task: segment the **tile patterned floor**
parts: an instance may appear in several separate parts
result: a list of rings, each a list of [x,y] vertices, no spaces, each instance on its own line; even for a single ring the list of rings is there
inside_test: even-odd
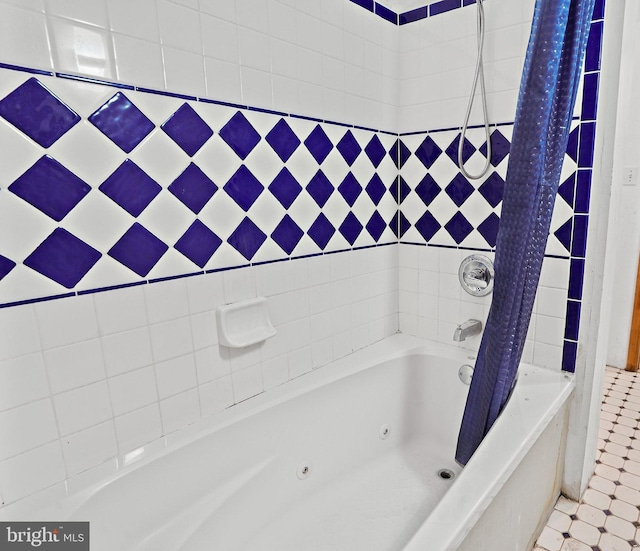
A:
[[[533,551],[640,551],[640,373],[632,373],[607,367],[604,388],[595,472],[580,503],[561,497],[540,536]]]

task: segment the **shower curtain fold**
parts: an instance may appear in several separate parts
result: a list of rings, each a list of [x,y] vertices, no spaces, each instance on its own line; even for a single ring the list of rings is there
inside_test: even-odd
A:
[[[502,410],[514,385],[529,325],[567,143],[595,0],[537,0],[521,83],[495,253],[495,283],[492,303],[478,354],[458,440],[456,460],[463,465],[467,463]]]

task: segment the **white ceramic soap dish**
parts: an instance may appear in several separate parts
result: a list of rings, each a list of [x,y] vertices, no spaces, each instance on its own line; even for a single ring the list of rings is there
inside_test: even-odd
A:
[[[241,348],[261,342],[275,335],[276,331],[270,321],[267,309],[267,300],[263,297],[256,298],[221,306],[216,311],[217,327],[220,344],[231,348]]]

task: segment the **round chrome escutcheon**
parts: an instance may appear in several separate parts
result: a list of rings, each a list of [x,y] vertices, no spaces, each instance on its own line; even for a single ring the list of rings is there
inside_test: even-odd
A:
[[[494,280],[494,269],[492,261],[487,257],[483,255],[470,255],[462,261],[458,273],[460,282],[464,290],[468,293],[474,296],[485,296],[492,292]]]

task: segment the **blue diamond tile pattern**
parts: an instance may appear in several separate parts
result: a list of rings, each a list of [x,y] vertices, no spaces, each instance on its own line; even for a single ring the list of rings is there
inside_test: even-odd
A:
[[[291,156],[299,146],[301,142],[295,133],[291,129],[284,119],[280,119],[266,136],[265,139],[280,158],[284,162],[288,161]]]
[[[251,260],[267,238],[266,234],[252,221],[247,217],[245,217],[228,239],[228,243],[248,260]]]
[[[225,185],[223,189],[246,213],[258,198],[264,189],[263,185],[259,181],[245,165],[241,165],[239,169],[234,174]]]
[[[365,189],[366,192],[374,204],[378,205],[387,190],[379,175],[376,172],[372,177]]]
[[[135,222],[119,240],[114,245],[107,254],[140,276],[145,277],[157,263],[167,250],[168,246],[146,229],[139,223]]]
[[[100,185],[99,190],[106,195],[130,214],[135,217],[139,216],[158,194],[161,190],[161,186],[156,182],[131,160],[127,159]]]
[[[334,187],[323,172],[320,169],[312,178],[306,188],[308,193],[321,208],[325,205],[334,190]]]
[[[387,224],[379,213],[375,211],[367,223],[365,227],[368,232],[374,240],[377,243],[388,225]]]
[[[415,155],[428,170],[442,154],[442,150],[430,136],[427,136],[417,149]]]
[[[317,125],[305,140],[304,144],[318,164],[322,164],[333,148],[333,144],[320,125]]]
[[[339,192],[349,206],[353,206],[362,191],[362,188],[353,174],[350,171],[338,187]]]
[[[505,182],[496,172],[492,173],[478,189],[479,193],[483,196],[490,205],[495,208],[502,200],[504,191]]]
[[[16,266],[16,263],[8,258],[4,257],[5,256],[0,255],[0,280],[10,273],[12,269]]]
[[[510,149],[510,143],[499,130],[495,130],[491,135],[491,146],[492,150],[491,161],[491,165],[495,167],[499,165],[509,153]],[[487,145],[485,141],[479,150],[486,158],[487,152]]]
[[[243,161],[249,155],[261,140],[261,136],[242,113],[241,111],[237,111],[223,127],[220,131],[220,136]]]
[[[88,120],[112,141],[125,152],[129,153],[147,137],[155,127],[146,115],[131,102],[124,93],[118,92],[91,115]]]
[[[320,249],[324,250],[335,233],[335,228],[323,213],[321,212],[310,227],[307,233]]]
[[[222,243],[221,239],[203,223],[197,218],[176,243],[173,247],[201,268],[203,268]]]
[[[73,289],[101,257],[101,253],[63,228],[56,228],[24,261],[25,265],[38,272],[68,289]]]
[[[349,212],[342,223],[339,227],[339,231],[348,242],[353,245],[363,229],[363,226],[357,218],[352,212]]]
[[[450,197],[453,202],[459,207],[467,200],[474,190],[473,186],[469,182],[460,172],[449,184],[445,189],[446,194]]]
[[[271,238],[289,255],[291,254],[304,234],[303,230],[297,225],[289,215],[285,215],[284,217],[271,234]]]
[[[57,77],[27,75],[0,102],[0,124],[5,124],[5,137],[31,149],[31,156],[5,185],[4,200],[22,203],[25,215],[33,218],[33,235],[19,241],[23,250],[10,254],[0,248],[0,289],[12,304],[24,300],[24,287],[15,283],[25,270],[34,270],[68,290],[94,278],[102,283],[106,274],[113,273],[114,262],[124,265],[114,286],[156,276],[172,277],[205,270],[210,263],[225,270],[225,259],[241,258],[248,262],[278,260],[284,256],[305,255],[352,247],[406,240],[440,246],[495,247],[510,144],[511,125],[501,125],[492,132],[491,173],[477,184],[467,181],[457,170],[457,130],[445,129],[400,135],[309,119],[209,102],[206,107],[186,97],[143,96],[149,92],[102,87],[97,103],[87,110],[87,99],[97,92],[94,84],[58,79],[53,94],[44,86]],[[591,178],[589,166],[574,166],[592,153],[592,132],[583,131],[585,124],[574,121],[565,159],[565,179],[559,189],[549,254],[584,256]],[[464,160],[487,155],[484,141],[483,128],[470,128],[464,150]],[[110,176],[80,175],[78,164],[100,156],[99,146],[103,148],[105,166],[117,167]],[[97,219],[92,209],[105,202],[104,195],[124,210],[115,216]],[[164,172],[149,164],[166,151]],[[78,161],[74,162],[63,140],[76,144]],[[102,133],[109,139],[85,140],[82,135]],[[41,148],[57,144],[48,155]],[[43,233],[42,223],[56,228]],[[81,227],[95,221],[101,228]],[[77,113],[91,113],[83,122]],[[83,85],[92,88],[81,94]]]
[[[377,135],[374,135],[368,143],[365,148],[365,153],[373,165],[376,169],[381,163],[386,155],[386,151],[380,140]]]
[[[188,103],[184,103],[161,127],[168,136],[174,141],[191,157],[196,154],[213,134],[213,131]]]
[[[419,197],[426,206],[429,206],[434,199],[439,195],[442,190],[441,188],[430,174],[426,174],[424,177],[416,187],[416,192]]]
[[[44,148],[48,148],[80,121],[80,116],[73,110],[59,99],[34,77],[28,80],[0,101],[0,115],[18,129]]]
[[[429,211],[426,211],[419,219],[416,223],[415,226],[419,233],[427,242],[431,240],[436,233],[440,230],[441,226],[439,222],[435,218]]]
[[[487,242],[490,247],[495,247],[497,242],[497,237],[499,226],[499,217],[495,213],[491,213],[485,220],[478,225],[478,231]]]
[[[460,135],[458,135],[451,143],[447,148],[445,152],[450,159],[457,165],[458,163],[458,151],[459,147]],[[476,151],[476,149],[466,137],[463,141],[462,153],[462,157],[463,163],[466,163],[469,159]]]
[[[289,208],[302,191],[302,188],[295,178],[285,166],[274,179],[268,189],[282,205],[285,209]]]
[[[198,214],[207,203],[213,196],[218,189],[214,182],[194,163],[190,163],[188,167],[169,185],[168,190],[194,213]]]
[[[351,167],[362,151],[362,149],[350,130],[348,130],[338,143],[336,147],[348,165]]]
[[[457,212],[444,226],[447,231],[459,245],[473,230],[473,227],[464,216],[461,212]]]
[[[75,175],[52,157],[45,155],[9,186],[9,190],[56,221],[60,221],[82,200],[91,189],[89,185]]]

